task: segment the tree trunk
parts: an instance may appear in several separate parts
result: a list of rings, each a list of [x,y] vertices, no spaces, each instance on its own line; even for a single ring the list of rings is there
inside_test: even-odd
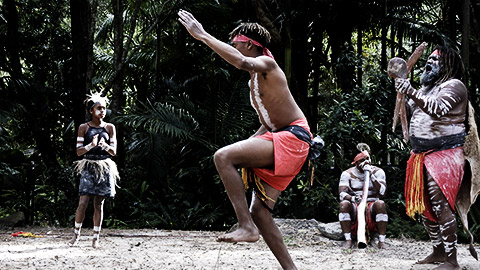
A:
[[[13,78],[18,78],[23,77],[22,72],[19,53],[19,38],[18,33],[19,21],[15,0],[4,0],[4,2],[7,24],[7,37],[5,41],[6,49],[6,53],[10,63],[10,76]]]
[[[307,119],[310,118],[307,104],[308,90],[308,77],[310,70],[310,65],[308,59],[309,55],[307,46],[308,36],[308,20],[301,16],[296,16],[292,17],[291,29],[295,31],[291,31],[291,69],[290,88],[295,99],[300,108],[305,112]],[[296,1],[295,4],[294,10],[300,11],[301,15],[306,13],[304,0],[301,1]]]
[[[363,56],[363,33],[362,29],[358,28],[357,33],[357,56],[358,60],[357,75],[357,85],[358,87],[362,87],[363,85],[363,60],[362,62]]]
[[[92,90],[93,64],[93,43],[97,5],[97,0],[70,0],[72,44],[72,79],[71,84],[75,126],[78,127],[81,123],[85,122],[86,111],[84,105],[84,101],[88,92]]]
[[[114,61],[113,65],[115,70],[113,74],[118,74],[113,82],[112,89],[112,100],[110,108],[113,116],[121,114],[125,106],[126,100],[123,94],[124,80],[123,68],[124,54],[123,36],[124,28],[123,20],[124,4],[124,0],[112,0],[112,5],[114,17],[113,21],[114,33]],[[124,142],[123,138],[124,132],[122,127],[117,125],[117,161],[122,168],[124,164]]]
[[[462,1],[462,14],[461,18],[462,32],[461,54],[464,65],[467,72],[468,72],[469,68],[470,46],[469,48],[470,40],[470,0],[466,0]],[[469,83],[468,82],[464,82],[467,84]]]
[[[382,46],[381,53],[381,62],[380,64],[382,72],[386,73],[387,67],[387,35],[388,29],[386,17],[387,15],[387,0],[384,0],[384,17],[382,21],[381,45]],[[380,149],[387,149],[387,143],[388,125],[384,124],[382,127],[381,134]],[[382,164],[387,164],[388,156],[387,151],[381,151],[381,157]],[[382,79],[381,89],[388,89],[384,82]]]

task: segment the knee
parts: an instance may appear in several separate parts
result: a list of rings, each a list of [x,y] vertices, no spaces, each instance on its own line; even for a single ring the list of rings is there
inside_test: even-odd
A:
[[[374,203],[373,207],[375,212],[378,213],[386,213],[386,205],[384,201],[382,200],[378,200]]]
[[[82,197],[78,200],[78,208],[83,209],[83,210],[87,209],[88,204],[89,200],[90,199],[86,199]]]
[[[96,202],[94,204],[94,210],[97,211],[101,211],[103,209],[104,201],[105,200],[100,200],[102,201]]]
[[[78,209],[78,210],[83,211],[85,211],[88,206],[88,201],[84,200],[79,200]]]
[[[350,210],[352,205],[350,201],[344,200],[340,202],[340,206],[339,211],[342,212],[350,212]]]
[[[270,214],[268,210],[260,203],[255,203],[251,205],[250,212],[251,216],[255,223],[257,223],[260,221],[261,221],[265,214]]]
[[[217,168],[229,162],[229,153],[228,149],[225,148],[227,147],[223,147],[215,152],[214,157],[214,162]]]

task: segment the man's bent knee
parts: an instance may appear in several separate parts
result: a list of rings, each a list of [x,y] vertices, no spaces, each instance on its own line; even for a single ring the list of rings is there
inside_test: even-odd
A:
[[[215,152],[214,157],[214,162],[217,167],[222,166],[227,163],[228,163],[229,159],[228,156],[228,149],[225,148],[227,147],[223,147]]]
[[[344,200],[340,202],[340,211],[343,212],[349,212],[351,208],[352,204],[350,201]]]

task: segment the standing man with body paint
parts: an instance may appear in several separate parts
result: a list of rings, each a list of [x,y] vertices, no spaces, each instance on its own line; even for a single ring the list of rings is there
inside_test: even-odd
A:
[[[395,86],[398,92],[406,94],[410,99],[407,104],[407,112],[410,118],[410,139],[412,147],[412,154],[408,162],[405,191],[407,214],[413,218],[417,212],[422,215],[424,225],[430,237],[434,251],[418,264],[442,263],[437,269],[460,269],[457,259],[457,224],[454,213],[454,208],[456,197],[462,181],[465,162],[463,148],[466,132],[465,126],[466,110],[468,100],[466,87],[461,81],[464,71],[463,63],[457,52],[447,47],[437,47],[428,58],[424,71],[420,79],[422,88],[418,90],[412,87],[408,79],[395,78]]]
[[[340,224],[346,240],[343,247],[349,249],[353,247],[352,232],[355,234],[358,228],[357,208],[363,196],[364,178],[365,171],[370,171],[370,181],[368,190],[366,218],[368,231],[377,231],[379,235],[379,240],[377,247],[381,249],[387,248],[385,242],[388,217],[385,203],[381,198],[385,197],[386,187],[386,180],[385,173],[381,168],[370,165],[370,156],[368,151],[365,150],[356,155],[352,163],[354,166],[342,172],[339,184],[339,193],[340,201],[339,218]]]
[[[231,242],[254,242],[258,240],[260,234],[284,269],[296,269],[284,242],[281,233],[275,223],[269,210],[273,209],[275,202],[281,193],[300,170],[308,155],[311,136],[306,118],[294,100],[289,90],[285,74],[276,63],[271,54],[264,46],[270,41],[270,35],[266,29],[255,23],[243,23],[231,32],[230,36],[233,46],[227,44],[218,40],[206,32],[201,25],[189,12],[179,11],[179,20],[194,38],[203,42],[229,63],[238,68],[247,71],[250,76],[249,86],[252,105],[258,113],[261,124],[260,128],[254,135],[247,139],[224,147],[217,151],[214,156],[215,165],[222,180],[235,211],[238,221],[238,228],[234,231],[219,237],[216,241]],[[252,201],[249,209],[245,194],[246,179],[254,180],[255,191],[252,196]],[[238,172],[237,168],[250,168],[244,174],[244,182]]]

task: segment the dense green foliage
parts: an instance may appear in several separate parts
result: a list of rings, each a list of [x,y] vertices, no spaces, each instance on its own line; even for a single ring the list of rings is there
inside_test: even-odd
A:
[[[315,161],[315,182],[310,186],[307,165],[282,195],[276,209],[276,217],[313,218],[323,222],[337,221],[338,208],[337,186],[340,173],[349,167],[359,142],[370,144],[374,163],[386,171],[389,191],[386,199],[390,218],[388,233],[392,236],[426,237],[421,225],[405,216],[403,189],[406,162],[410,147],[402,140],[400,131],[391,132],[395,92],[385,70],[389,58],[396,56],[407,58],[420,42],[427,41],[429,52],[436,44],[449,44],[462,53],[468,72],[465,80],[473,104],[478,113],[480,77],[474,75],[480,71],[480,1],[472,0],[466,9],[456,0],[398,1],[394,0],[298,1],[252,0],[182,1],[86,0],[77,2],[90,5],[87,9],[94,19],[76,24],[78,18],[71,6],[74,1],[18,0],[2,0],[0,7],[0,78],[0,217],[23,210],[29,224],[71,226],[77,203],[78,176],[74,175],[71,166],[76,157],[74,149],[77,129],[84,113],[81,102],[89,91],[102,91],[112,99],[111,112],[107,120],[115,123],[119,132],[119,153],[115,160],[119,165],[122,177],[116,199],[107,201],[105,209],[105,225],[111,227],[147,227],[181,229],[223,229],[235,223],[235,217],[212,160],[213,154],[218,148],[250,136],[259,126],[257,117],[249,102],[246,73],[231,67],[202,43],[192,39],[178,22],[176,13],[181,8],[191,11],[211,34],[222,40],[227,40],[229,31],[242,21],[256,21],[265,24],[274,39],[269,47],[287,76],[292,93],[307,116],[314,132],[322,136],[327,144],[319,161]],[[88,43],[88,34],[76,26],[92,23],[91,63],[81,52],[79,37]],[[477,204],[471,211],[472,231],[480,240],[480,209]],[[415,67],[413,82],[418,84],[418,76],[426,59],[426,52]],[[87,225],[92,214],[87,213]]]

